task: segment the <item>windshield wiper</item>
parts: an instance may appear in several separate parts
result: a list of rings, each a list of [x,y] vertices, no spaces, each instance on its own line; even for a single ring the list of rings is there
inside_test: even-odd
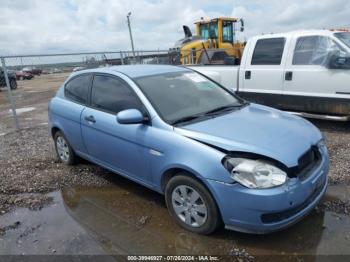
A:
[[[175,120],[170,123],[173,125],[174,125],[182,123],[191,121],[199,118],[203,116],[203,114],[199,114],[201,115],[195,115],[183,117]]]
[[[211,115],[211,114],[230,110],[237,108],[239,108],[247,104],[243,103],[241,104],[229,105],[217,107],[217,108],[210,110],[204,113],[206,115]]]
[[[170,123],[173,125],[191,121],[196,119],[210,116],[215,113],[226,111],[238,108],[240,108],[250,103],[246,102],[243,102],[243,103],[231,105],[221,106],[206,112],[194,115],[183,117],[175,120]]]

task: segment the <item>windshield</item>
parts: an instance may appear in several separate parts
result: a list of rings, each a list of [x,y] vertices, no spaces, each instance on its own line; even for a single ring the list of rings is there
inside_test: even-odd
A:
[[[350,48],[350,32],[343,32],[341,33],[334,33],[335,37],[336,37],[346,45]]]
[[[233,95],[223,88],[208,79],[197,73],[189,71],[184,71],[186,72],[167,73],[151,76],[141,77],[134,79],[160,116],[168,123],[173,124],[177,122],[181,119],[189,118],[212,111],[227,108],[231,106],[236,107],[241,105],[241,102]]]
[[[217,38],[218,34],[218,26],[216,20],[215,22],[200,24],[199,27],[199,33],[201,37],[201,38],[208,39],[211,37],[216,38]]]

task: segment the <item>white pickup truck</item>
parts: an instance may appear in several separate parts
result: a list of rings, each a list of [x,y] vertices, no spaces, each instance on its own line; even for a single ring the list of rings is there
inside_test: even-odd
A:
[[[309,30],[307,31],[297,31],[286,33],[257,36],[250,39],[245,47],[240,66],[216,65],[190,66],[192,69],[209,77],[235,92],[246,100],[278,108],[284,110],[298,112],[305,116],[338,120],[350,120],[350,32],[323,30]]]

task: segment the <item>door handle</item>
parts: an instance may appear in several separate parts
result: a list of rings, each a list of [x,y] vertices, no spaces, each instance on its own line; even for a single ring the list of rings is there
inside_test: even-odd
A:
[[[291,81],[293,77],[293,72],[291,71],[287,71],[285,74],[285,80],[287,81]]]
[[[251,79],[251,71],[247,70],[249,71],[245,71],[245,79]]]
[[[95,123],[96,121],[94,117],[95,116],[89,115],[91,116],[85,116],[84,119],[88,122]]]

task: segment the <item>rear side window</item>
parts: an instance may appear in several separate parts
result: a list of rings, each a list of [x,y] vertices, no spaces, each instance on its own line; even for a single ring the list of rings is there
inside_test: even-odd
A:
[[[116,114],[122,110],[131,109],[137,109],[144,113],[145,111],[143,106],[137,96],[124,81],[116,77],[112,77],[101,75],[96,75],[93,81],[91,103],[93,107]]]
[[[329,54],[334,51],[342,51],[338,45],[333,40],[328,37],[322,36],[307,36],[298,38],[294,51],[293,59],[292,64],[295,65],[326,65],[328,60]]]
[[[257,41],[253,55],[251,63],[251,65],[280,65],[283,53],[285,43],[285,39],[283,38],[272,38],[270,39],[261,39]]]
[[[87,103],[89,86],[90,85],[91,75],[89,74],[83,74],[85,75],[78,76],[69,81],[65,86],[65,96],[71,100],[79,103],[83,104]]]

